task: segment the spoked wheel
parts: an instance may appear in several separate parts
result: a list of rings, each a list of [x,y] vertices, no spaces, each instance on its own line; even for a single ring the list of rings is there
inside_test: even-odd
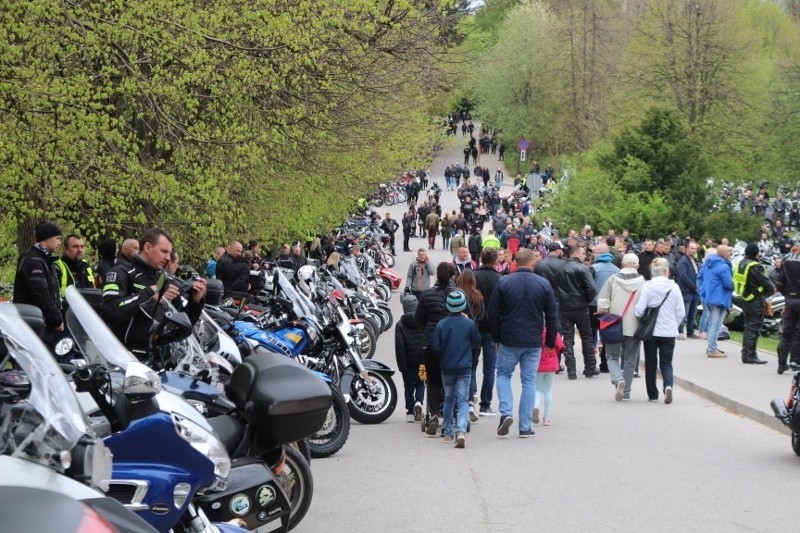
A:
[[[796,431],[793,430],[792,433],[791,438],[792,448],[796,455],[800,456],[800,433]]]
[[[337,385],[330,384],[333,402],[322,428],[315,434],[307,439],[309,449],[312,457],[317,458],[329,457],[339,451],[347,441],[350,429],[350,416],[346,402]]]
[[[395,266],[396,260],[395,262],[395,258],[391,253],[385,252],[383,254],[383,258],[386,262],[387,266],[391,268]]]
[[[348,405],[351,417],[362,424],[378,424],[390,417],[394,411],[397,403],[397,392],[393,381],[390,376],[379,373],[370,373],[374,386],[374,393],[365,381],[363,376],[359,375],[353,380],[350,393],[351,401]]]
[[[390,194],[391,195],[387,195],[384,199],[384,201],[387,206],[391,206],[395,204],[396,200],[395,196]]]
[[[313,495],[313,477],[308,463],[299,450],[293,446],[284,446],[285,464],[278,477],[287,495],[291,507],[289,525],[290,530],[299,524],[309,510]]]

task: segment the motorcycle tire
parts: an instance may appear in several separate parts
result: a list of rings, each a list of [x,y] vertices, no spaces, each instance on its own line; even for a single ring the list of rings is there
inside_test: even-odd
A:
[[[360,331],[361,341],[361,357],[365,359],[371,359],[374,355],[377,345],[377,337],[369,324],[365,322],[365,327]]]
[[[291,530],[299,524],[308,512],[313,496],[314,483],[309,463],[298,449],[293,446],[284,446],[285,464],[283,469],[278,477],[283,485],[290,503],[291,508],[288,529]]]
[[[385,327],[388,323],[388,316],[379,308],[375,307],[371,307],[367,310],[370,314],[379,324],[378,330],[379,334],[385,332],[387,328]]]
[[[407,195],[403,192],[399,192],[398,195],[398,201],[399,203],[403,203],[407,201]]]
[[[379,197],[372,200],[372,204],[376,207],[378,207],[378,208],[383,206],[383,199],[380,197]]]
[[[386,265],[390,268],[394,267],[396,262],[394,256],[390,253],[383,253],[383,258],[386,263]]]
[[[378,301],[377,303],[379,308],[384,311],[388,318],[387,327],[386,325],[386,330],[391,329],[394,323],[393,314],[387,302],[383,301]]]
[[[793,451],[796,455],[800,456],[800,432],[792,430],[791,437],[791,442]]]
[[[348,439],[350,430],[350,416],[344,396],[336,385],[330,385],[333,402],[322,428],[314,435],[306,439],[311,456],[315,458],[323,458],[332,456],[342,448]]]
[[[295,447],[304,457],[310,465],[312,457],[307,439],[303,439],[290,444]]]
[[[375,286],[375,291],[378,297],[383,301],[387,301],[390,297],[391,293],[383,284],[379,284]]]
[[[376,341],[381,332],[380,326],[380,322],[377,318],[370,314],[363,314],[358,317],[372,328],[373,336],[376,339]]]
[[[352,383],[350,393],[351,401],[348,406],[351,418],[363,424],[378,424],[389,418],[393,413],[397,404],[397,392],[394,382],[390,376],[380,373],[373,372],[369,374],[376,383],[377,393],[373,396],[363,377],[359,375]]]
[[[396,202],[396,197],[392,195],[387,195],[385,198],[385,204],[388,206],[393,206]]]

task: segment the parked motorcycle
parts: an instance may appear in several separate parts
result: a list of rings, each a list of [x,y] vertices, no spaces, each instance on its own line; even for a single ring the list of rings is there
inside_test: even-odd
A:
[[[795,372],[791,384],[789,394],[786,401],[779,398],[773,399],[770,405],[776,418],[777,418],[787,427],[791,429],[791,443],[792,449],[796,455],[800,456],[800,372]]]

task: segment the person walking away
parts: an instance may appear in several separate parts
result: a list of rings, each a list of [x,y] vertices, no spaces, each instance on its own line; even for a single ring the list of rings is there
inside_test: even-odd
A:
[[[683,340],[687,338],[697,338],[694,330],[696,313],[699,302],[699,296],[697,284],[698,268],[695,259],[699,246],[697,242],[691,241],[686,248],[686,253],[679,258],[676,265],[676,281],[681,291],[684,302],[685,314],[685,318],[679,328],[679,334],[678,339]]]
[[[543,328],[547,327],[544,347],[554,348],[558,329],[557,305],[553,289],[546,280],[534,274],[532,269],[533,251],[521,248],[517,256],[518,271],[498,280],[489,303],[488,314],[492,339],[499,344],[496,367],[497,392],[499,401],[500,419],[497,432],[501,437],[507,435],[513,422],[513,394],[510,381],[515,369],[519,365],[522,390],[519,405],[519,438],[527,438],[536,435],[531,426],[536,390],[536,376],[541,356]]]
[[[574,354],[575,336],[576,327],[580,335],[584,362],[584,376],[590,378],[599,374],[596,364],[589,311],[589,305],[596,293],[595,285],[589,269],[584,263],[586,255],[585,249],[581,246],[575,246],[570,249],[570,259],[564,262],[557,274],[555,286],[560,314],[561,331],[564,337],[565,347],[564,354],[569,379],[573,380],[577,378],[576,369],[576,359]]]
[[[630,399],[631,390],[633,379],[639,359],[639,340],[634,337],[635,332],[639,324],[634,308],[636,301],[641,295],[641,288],[645,281],[643,276],[639,274],[639,260],[636,254],[630,253],[623,257],[620,271],[608,279],[599,292],[597,300],[597,311],[615,314],[622,317],[622,325],[623,339],[622,343],[611,343],[605,346],[605,350],[612,384],[615,388],[615,400],[620,401],[626,401]]]
[[[471,316],[476,323],[482,319],[485,315],[485,301],[482,292],[478,289],[476,277],[473,270],[466,270],[457,277],[456,286],[467,298],[468,305],[471,312]],[[477,422],[479,418],[478,410],[479,408],[479,400],[476,395],[477,391],[477,387],[476,372],[480,354],[481,346],[476,347],[475,362],[471,370],[471,378],[469,392],[469,417],[471,422]]]
[[[717,347],[719,333],[726,311],[730,308],[732,301],[733,284],[731,267],[729,262],[730,254],[730,248],[726,245],[718,245],[717,254],[708,256],[702,270],[703,275],[699,288],[699,294],[704,306],[704,314],[708,313],[709,323],[707,332],[708,336],[707,357],[712,358],[724,358],[728,356]]]
[[[601,290],[607,280],[617,273],[621,270],[614,264],[614,257],[610,252],[609,247],[606,243],[601,243],[594,247],[592,251],[594,261],[590,268],[597,290]],[[599,324],[596,315],[598,310],[597,305],[597,294],[589,305],[590,316],[592,327],[592,338],[594,342],[594,352],[599,355],[600,361],[599,369],[601,373],[608,373],[609,369],[607,361],[606,347],[600,343],[598,338]]]
[[[452,221],[450,217],[445,213],[441,220],[441,228],[440,232],[441,234],[443,246],[442,250],[447,250],[449,247],[451,238],[452,230]]]
[[[741,356],[743,364],[767,364],[766,360],[759,359],[757,351],[757,343],[764,317],[764,311],[766,304],[766,297],[774,293],[774,286],[767,276],[762,265],[758,262],[759,248],[755,243],[749,243],[745,249],[745,256],[738,264],[733,275],[734,290],[743,300],[742,307],[744,322],[744,331]]]
[[[417,251],[417,258],[409,266],[406,279],[406,289],[410,291],[413,296],[419,299],[423,291],[430,287],[431,278],[435,275],[435,270],[430,262],[425,249],[421,248]]]
[[[660,307],[652,337],[643,341],[645,358],[645,382],[649,401],[658,401],[659,393],[656,383],[656,366],[660,369],[663,382],[664,402],[669,405],[673,399],[673,369],[672,362],[676,339],[678,335],[678,326],[684,317],[685,311],[680,289],[676,283],[669,278],[670,272],[669,262],[664,258],[655,258],[651,264],[651,279],[643,284],[640,296],[635,307],[635,315],[640,318],[648,307]]]
[[[439,215],[435,211],[431,211],[426,217],[425,222],[425,227],[427,228],[428,244],[428,249],[433,250],[435,247],[435,240],[439,225]]]
[[[793,367],[800,365],[800,243],[795,243],[792,247],[789,255],[784,258],[781,271],[776,279],[776,288],[785,298],[786,304],[782,320],[782,327],[781,338],[777,348],[778,360],[777,373],[782,374],[789,369],[788,359],[791,352],[791,362]]]
[[[438,322],[449,315],[446,306],[447,294],[456,288],[451,275],[452,265],[447,262],[442,262],[437,265],[436,272],[436,283],[431,287],[423,291],[419,299],[419,304],[415,313],[415,320],[418,328],[423,329],[425,341],[425,346],[423,355],[427,376],[427,394],[428,412],[432,416],[425,430],[428,435],[435,435],[439,424],[439,416],[441,412],[442,394],[442,379],[438,360],[432,348],[432,341],[433,333]]]
[[[482,380],[479,404],[479,416],[493,416],[497,413],[491,408],[495,383],[496,363],[496,346],[491,334],[488,305],[496,285],[502,276],[495,268],[498,257],[498,249],[491,248],[482,250],[481,257],[481,265],[475,272],[476,284],[483,297],[485,315],[478,320],[478,328],[481,335],[482,355]]]
[[[467,299],[463,292],[455,289],[447,293],[446,308],[450,314],[436,325],[432,339],[433,349],[438,357],[444,389],[443,430],[444,444],[450,444],[455,440],[455,448],[464,448],[469,413],[468,400],[471,368],[477,365],[477,356],[480,346],[480,337],[475,322],[466,316]],[[456,419],[455,430],[453,426],[454,415]]]
[[[536,377],[536,397],[532,420],[533,424],[540,424],[540,414],[543,414],[541,421],[544,426],[551,426],[552,396],[552,388],[555,380],[555,376],[560,367],[559,358],[559,352],[564,350],[564,344],[562,335],[559,332],[556,337],[556,346],[552,349],[546,347],[542,349],[542,353]],[[543,331],[543,344],[546,337],[546,331]]]
[[[400,318],[395,327],[395,352],[397,367],[403,378],[407,419],[409,422],[421,420],[425,384],[419,377],[419,366],[424,363],[423,353],[424,343],[424,331],[416,326],[415,315],[418,304],[417,298],[410,293],[402,298],[402,305],[404,313]]]
[[[45,222],[38,225],[35,229],[35,244],[21,256],[17,264],[14,282],[13,295],[13,302],[32,305],[40,309],[43,315],[45,326],[42,336],[44,342],[52,349],[55,344],[55,336],[64,331],[64,327],[58,283],[53,264],[55,259],[54,253],[61,245],[61,237],[62,233],[59,227],[53,223]]]

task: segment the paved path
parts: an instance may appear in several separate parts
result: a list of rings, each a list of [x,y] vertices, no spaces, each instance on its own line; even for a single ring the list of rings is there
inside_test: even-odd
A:
[[[568,382],[565,375],[556,376],[552,427],[535,426],[535,439],[517,439],[515,425],[507,438],[496,437],[497,418],[484,418],[472,426],[465,450],[457,450],[421,433],[418,424],[406,423],[402,398],[394,415],[381,425],[367,427],[354,422],[345,448],[331,458],[311,461],[316,485],[311,511],[295,531],[388,532],[458,531],[475,532],[538,531],[776,531],[794,531],[797,519],[791,506],[800,460],[791,451],[788,436],[753,420],[768,421],[769,399],[787,393],[790,375],[777,376],[775,357],[763,354],[771,363],[763,366],[741,365],[735,343],[720,344],[730,357],[723,360],[706,359],[703,340],[678,341],[675,354],[676,391],[673,405],[647,402],[643,379],[635,380],[631,403],[615,403],[608,375]],[[443,170],[449,164],[463,161],[461,137],[432,163],[433,179],[444,185]],[[394,366],[393,329],[380,337],[376,358]],[[397,268],[403,275],[415,253],[400,253]],[[454,192],[444,192],[443,209],[458,208]],[[430,253],[435,262],[449,259],[449,254],[439,249]],[[401,313],[398,294],[390,302],[397,318]],[[399,220],[405,206],[394,206],[387,209]],[[425,239],[412,239],[411,250],[426,246]],[[496,156],[488,161],[489,170],[496,171]],[[511,178],[506,174],[505,190],[510,191]],[[402,379],[396,375],[397,389],[402,390]]]

